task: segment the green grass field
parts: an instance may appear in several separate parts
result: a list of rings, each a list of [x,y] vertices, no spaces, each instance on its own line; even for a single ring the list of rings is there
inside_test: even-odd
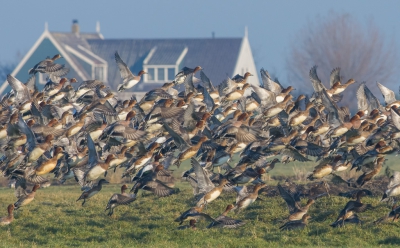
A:
[[[38,190],[35,201],[15,212],[15,220],[11,225],[0,227],[0,247],[69,247],[74,246],[97,247],[135,247],[139,246],[154,247],[237,247],[286,246],[290,247],[303,246],[346,246],[359,247],[388,245],[397,246],[400,242],[399,233],[400,223],[391,223],[375,225],[371,222],[388,213],[391,207],[379,202],[379,198],[365,198],[364,202],[370,203],[377,207],[373,210],[358,215],[363,222],[362,226],[350,225],[335,230],[329,226],[336,218],[339,212],[349,199],[333,196],[319,199],[309,212],[312,218],[307,228],[299,231],[281,232],[279,228],[289,213],[282,197],[262,197],[265,201],[257,201],[247,209],[236,215],[231,212],[229,216],[247,221],[246,225],[237,229],[204,229],[209,223],[203,220],[197,223],[198,230],[177,230],[177,223],[173,220],[193,205],[193,194],[187,183],[178,182],[177,187],[181,189],[180,193],[166,198],[158,198],[152,195],[143,196],[139,192],[138,199],[129,206],[119,206],[112,217],[107,216],[104,210],[110,196],[115,192],[119,192],[120,184],[105,185],[102,191],[89,200],[84,208],[76,200],[81,193],[78,186],[54,186]],[[225,193],[222,197],[209,204],[205,212],[216,218],[228,204],[234,202],[235,195]],[[14,189],[0,188],[0,216],[6,216],[6,205],[15,202]],[[292,166],[279,164],[273,174],[277,175],[293,173]],[[310,170],[313,164],[305,165]],[[269,184],[277,184],[277,181],[270,181]],[[395,160],[391,159],[391,167]],[[181,169],[175,173],[180,174]]]

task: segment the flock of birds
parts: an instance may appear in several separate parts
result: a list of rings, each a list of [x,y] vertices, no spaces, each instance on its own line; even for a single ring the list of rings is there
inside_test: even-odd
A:
[[[294,98],[292,85],[285,87],[271,78],[266,70],[261,69],[262,86],[251,85],[247,81],[252,74],[248,72],[225,80],[216,88],[199,65],[193,69],[185,67],[176,76],[175,80],[150,91],[138,102],[133,95],[130,100],[121,101],[102,81],[88,80],[75,87],[77,80],[64,78],[70,69],[54,61],[62,56],[56,55],[37,64],[29,72],[32,76],[25,84],[8,74],[7,81],[13,90],[0,99],[0,137],[2,156],[0,160],[0,169],[3,176],[8,178],[14,183],[17,202],[8,206],[8,215],[0,220],[1,225],[13,222],[13,211],[32,202],[38,189],[49,185],[52,179],[63,183],[68,179],[77,180],[83,192],[77,201],[82,200],[82,206],[92,197],[99,192],[107,181],[99,178],[120,168],[126,168],[122,176],[129,178],[133,185],[129,193],[127,184],[122,185],[121,192],[112,195],[105,208],[110,216],[118,205],[126,205],[136,200],[139,190],[149,191],[159,197],[164,197],[179,193],[170,168],[190,159],[191,169],[183,173],[182,178],[193,187],[194,205],[175,220],[181,224],[188,219],[190,224],[179,228],[196,228],[196,223],[201,217],[210,221],[209,228],[215,227],[234,228],[244,225],[244,221],[228,217],[228,213],[243,211],[259,198],[259,193],[267,188],[262,176],[273,169],[276,163],[303,162],[310,161],[312,156],[317,165],[307,178],[321,181],[308,189],[306,193],[299,191],[298,185],[288,180],[283,184],[278,184],[277,189],[287,204],[289,211],[288,221],[279,229],[288,230],[305,227],[310,216],[307,211],[318,198],[329,195],[329,183],[349,185],[355,189],[342,195],[355,198],[347,203],[332,226],[339,227],[347,223],[360,223],[357,213],[373,208],[370,204],[363,204],[360,198],[371,193],[364,188],[380,172],[385,161],[385,155],[398,152],[400,133],[400,100],[396,99],[393,91],[378,83],[385,101],[384,107],[363,82],[359,85],[357,91],[358,112],[352,116],[348,107],[338,105],[346,88],[356,82],[352,78],[343,84],[339,67],[333,70],[330,77],[330,89],[326,88],[317,75],[317,67],[312,67],[309,74],[314,91],[311,97],[300,95]],[[220,217],[213,218],[202,211],[223,193],[236,191],[237,195],[235,203],[228,205]],[[121,74],[122,82],[118,87],[118,92],[131,88],[139,82],[144,71],[134,75],[116,52],[115,59]],[[400,194],[400,172],[387,171],[391,179],[381,200],[388,200]],[[35,76],[38,72],[48,74],[48,82],[40,92],[35,85]],[[336,173],[350,169],[363,170],[363,175],[345,180]],[[395,206],[384,220],[397,220],[400,214],[400,208]],[[233,168],[229,163],[236,153],[240,158]],[[301,197],[309,198],[307,204],[302,206]],[[33,185],[32,191],[27,190],[28,185]]]

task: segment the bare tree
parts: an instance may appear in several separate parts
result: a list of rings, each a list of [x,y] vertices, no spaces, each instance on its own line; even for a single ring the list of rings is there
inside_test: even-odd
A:
[[[329,89],[329,75],[333,68],[341,67],[342,82],[352,78],[359,82],[351,86],[346,90],[343,103],[354,104],[354,93],[358,84],[363,81],[366,81],[369,88],[373,90],[376,95],[378,93],[376,83],[378,81],[389,87],[392,82],[397,64],[396,48],[393,40],[389,42],[385,42],[384,34],[370,20],[364,27],[348,14],[340,14],[330,13],[327,18],[318,17],[313,21],[309,21],[306,27],[301,30],[295,39],[286,61],[286,65],[288,70],[288,79],[299,88],[312,90],[308,75],[311,66],[318,65],[318,76]],[[390,88],[398,88],[394,86]]]

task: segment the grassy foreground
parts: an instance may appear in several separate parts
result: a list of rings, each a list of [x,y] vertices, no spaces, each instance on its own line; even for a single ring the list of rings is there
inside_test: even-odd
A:
[[[349,199],[334,196],[319,199],[309,212],[312,218],[307,228],[299,231],[281,232],[279,228],[289,214],[286,205],[281,197],[271,197],[261,196],[264,201],[257,201],[247,209],[236,215],[231,212],[229,216],[247,221],[246,225],[237,229],[204,229],[208,224],[205,220],[197,223],[198,230],[177,230],[177,223],[173,221],[183,212],[193,206],[193,195],[189,183],[177,181],[176,186],[181,189],[180,193],[166,198],[158,198],[152,195],[143,196],[139,192],[138,199],[129,206],[119,206],[112,217],[107,216],[104,210],[110,196],[114,193],[119,192],[121,184],[105,185],[100,193],[87,201],[85,207],[81,207],[81,202],[76,202],[81,193],[79,186],[53,186],[38,190],[35,201],[15,212],[15,220],[10,226],[0,226],[0,247],[119,247],[238,247],[284,246],[288,247],[307,246],[342,246],[363,247],[387,245],[396,246],[400,245],[400,222],[375,225],[371,222],[388,213],[391,208],[379,202],[380,198],[365,198],[364,202],[370,203],[377,208],[371,211],[359,214],[360,218],[363,222],[362,226],[349,225],[339,229],[334,229],[329,226]],[[279,164],[272,172],[272,176],[293,176],[312,170],[315,163],[295,163],[288,165]],[[209,204],[205,212],[214,217],[219,216],[228,204],[234,202],[235,194],[223,194],[222,197]],[[6,215],[7,205],[16,201],[13,189],[0,187],[0,217]],[[387,163],[392,169],[400,170],[399,166],[396,162],[397,157],[391,157]],[[176,178],[190,165],[187,163],[175,172]],[[276,185],[278,181],[269,181],[271,185]]]
[[[361,219],[365,222],[362,226],[349,225],[340,229],[334,229],[329,226],[334,220],[340,210],[346,203],[348,199],[338,197],[322,198],[311,208],[310,213],[313,218],[307,228],[301,231],[283,232],[279,231],[279,227],[287,214],[287,209],[283,200],[279,197],[268,198],[263,196],[264,201],[258,201],[249,208],[235,216],[247,222],[242,228],[232,230],[226,229],[204,229],[207,224],[204,220],[198,224],[198,230],[176,230],[177,224],[173,220],[191,206],[192,192],[184,183],[177,183],[182,190],[178,195],[159,199],[153,196],[139,196],[138,200],[128,206],[121,206],[117,208],[113,217],[108,217],[104,211],[106,203],[112,194],[119,191],[119,185],[106,185],[100,193],[88,201],[86,207],[81,207],[81,203],[75,202],[81,193],[77,186],[56,186],[39,190],[36,199],[29,205],[22,208],[15,213],[15,220],[10,226],[0,227],[0,247],[65,247],[75,246],[98,247],[132,247],[136,246],[157,247],[243,247],[280,246],[354,246],[359,247],[383,245],[398,245],[400,241],[398,234],[400,230],[400,223],[391,223],[375,226],[371,222],[384,215],[390,210],[388,206],[378,203],[378,198],[365,198],[365,202],[371,203],[378,207],[372,211],[360,214]],[[205,212],[215,217],[221,213],[226,205],[234,201],[234,195],[227,194],[210,204]],[[15,201],[12,189],[0,188],[0,204],[1,216],[5,215],[6,205]]]

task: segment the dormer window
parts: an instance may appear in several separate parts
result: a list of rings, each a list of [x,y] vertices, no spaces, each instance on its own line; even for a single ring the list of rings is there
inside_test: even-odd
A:
[[[144,66],[144,70],[148,73],[144,75],[144,82],[161,82],[170,81],[174,80],[176,74],[175,71],[175,66],[171,65],[172,66],[168,65],[162,66],[159,65],[155,66]]]
[[[173,81],[177,72],[181,65],[183,59],[187,53],[188,49],[186,46],[178,45],[168,45],[162,46],[154,47],[150,50],[143,62],[143,70],[149,73],[144,75],[143,80],[144,82],[155,83],[164,83],[167,81]]]
[[[168,81],[172,81],[174,80],[176,75],[175,68],[168,68],[167,71],[167,75]]]
[[[104,81],[105,79],[105,74],[106,68],[105,68],[102,66],[95,66],[94,69],[94,79],[101,80],[99,81]]]
[[[147,80],[144,81],[155,81],[155,69],[153,68],[148,68],[147,71],[148,75],[147,73]]]
[[[158,81],[164,81],[165,79],[165,69],[163,68],[158,68],[157,71]]]

